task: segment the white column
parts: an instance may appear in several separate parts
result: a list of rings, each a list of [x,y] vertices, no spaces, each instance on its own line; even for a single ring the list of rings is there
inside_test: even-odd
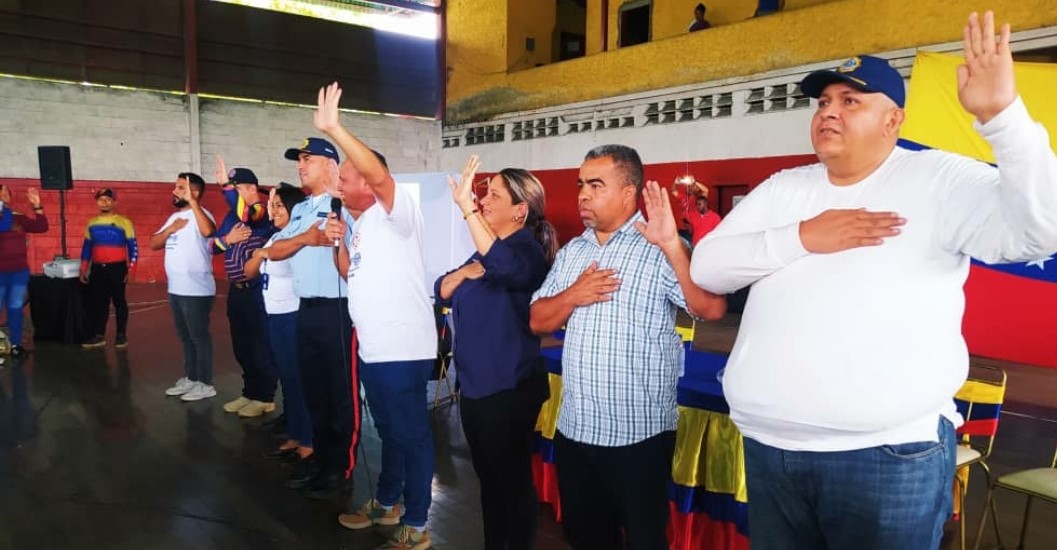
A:
[[[195,173],[201,174],[201,138],[200,127],[199,98],[197,94],[188,94],[188,114],[189,126],[190,148],[190,170]]]

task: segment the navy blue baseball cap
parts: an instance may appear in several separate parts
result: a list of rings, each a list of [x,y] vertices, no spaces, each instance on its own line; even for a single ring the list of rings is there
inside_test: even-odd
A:
[[[834,83],[843,82],[861,91],[869,93],[882,93],[894,101],[901,109],[905,105],[905,88],[902,76],[885,59],[864,55],[847,59],[836,69],[815,71],[807,76],[800,84],[802,92],[809,97],[818,98],[827,86]]]
[[[284,157],[289,160],[298,160],[299,155],[303,153],[322,156],[333,159],[336,162],[340,162],[336,148],[328,141],[324,139],[308,137],[304,141],[299,148],[291,148],[285,151]]]
[[[234,168],[228,171],[228,180],[230,184],[248,184],[259,185],[258,179],[254,172],[247,168]]]

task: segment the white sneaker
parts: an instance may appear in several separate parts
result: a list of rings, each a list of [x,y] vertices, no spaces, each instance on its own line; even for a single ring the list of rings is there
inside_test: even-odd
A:
[[[195,382],[195,387],[191,390],[181,396],[181,400],[187,402],[200,400],[216,396],[217,393],[214,387],[200,382]]]
[[[169,388],[164,392],[168,396],[180,396],[187,393],[193,389],[196,383],[191,381],[185,377],[181,377],[174,386]]]

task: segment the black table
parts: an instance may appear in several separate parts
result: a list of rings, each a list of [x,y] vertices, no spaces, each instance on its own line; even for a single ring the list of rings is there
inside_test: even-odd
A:
[[[64,279],[52,278],[41,275],[33,275],[30,279],[28,290],[30,309],[34,331],[34,341],[57,341],[69,344],[79,344],[85,341],[87,336],[83,298],[83,288],[77,278]]]

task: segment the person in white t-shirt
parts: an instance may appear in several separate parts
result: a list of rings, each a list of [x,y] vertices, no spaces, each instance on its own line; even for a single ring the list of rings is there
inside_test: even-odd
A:
[[[212,343],[209,326],[210,314],[215,298],[216,287],[213,275],[210,239],[216,228],[212,214],[200,205],[200,198],[205,188],[204,180],[198,175],[190,172],[178,174],[173,193],[173,205],[177,210],[151,238],[150,245],[153,250],[165,249],[165,267],[168,284],[169,301],[176,329],[184,348],[184,376],[164,392],[170,396],[181,396],[182,401],[195,401],[215,396],[217,391],[213,388]]]
[[[968,353],[961,332],[965,283],[971,256],[990,263],[1045,259],[1057,250],[1057,161],[1044,128],[1031,119],[1015,87],[1007,24],[996,42],[993,13],[986,13],[982,22],[974,12],[965,27],[964,64],[957,72],[959,100],[995,153],[998,168],[944,151],[911,151],[897,147],[905,94],[903,78],[885,60],[867,56],[852,58],[836,69],[810,73],[800,85],[805,94],[819,99],[810,134],[820,164],[780,172],[752,191],[694,251],[690,272],[695,283],[712,292],[726,293],[753,285],[722,383],[733,421],[743,433],[753,548],[927,549],[939,546],[944,522],[951,512],[955,452],[954,425],[961,422],[951,398],[967,377]]]
[[[401,524],[385,548],[422,549],[431,546],[427,524],[435,463],[425,390],[437,355],[437,333],[424,270],[423,221],[418,205],[408,192],[396,185],[382,156],[369,148],[341,126],[337,110],[341,92],[336,83],[320,91],[315,126],[328,135],[348,157],[343,165],[340,190],[347,208],[354,214],[360,212],[350,237],[346,223],[332,215],[327,225],[327,237],[339,241],[338,270],[347,273],[350,314],[358,337],[360,375],[372,415],[382,440],[382,465],[376,497],[355,511],[339,516],[339,522],[349,529],[362,529],[377,524]],[[398,502],[402,494],[404,501],[403,514]]]
[[[268,319],[269,339],[273,361],[277,369],[282,388],[287,430],[289,438],[268,454],[274,458],[304,460],[313,454],[313,426],[301,380],[297,345],[290,345],[290,338],[297,334],[298,314],[300,299],[294,290],[294,275],[290,260],[271,260],[267,258],[268,250],[279,237],[277,233],[272,235],[265,245],[255,251],[244,267],[246,276],[251,279],[259,277],[262,281],[262,292]],[[296,204],[305,200],[305,193],[291,186],[271,189],[267,205],[269,218],[280,232],[290,223],[290,213]]]

